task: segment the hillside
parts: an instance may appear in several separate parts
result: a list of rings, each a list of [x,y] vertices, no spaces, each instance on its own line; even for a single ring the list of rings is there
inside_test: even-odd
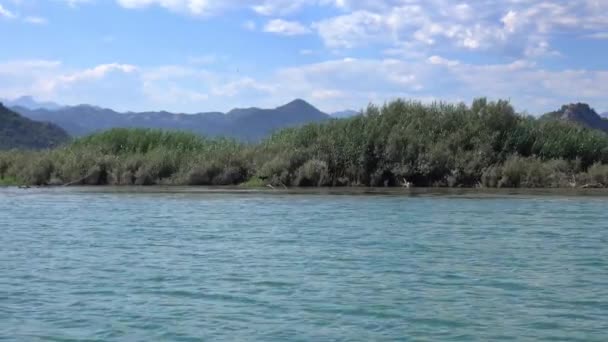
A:
[[[54,124],[43,122],[37,122],[24,117],[10,110],[0,103],[0,149],[11,149],[15,148],[22,149],[38,149],[54,147],[68,140],[69,136],[64,130]]]
[[[167,112],[146,112],[136,113],[132,112],[122,113],[108,109],[87,105],[64,107],[56,110],[42,109],[30,109],[19,106],[12,109],[30,119],[55,123],[74,136],[81,136],[113,128],[150,128],[174,130],[182,130],[211,137],[222,136],[230,137],[245,141],[258,141],[279,129],[327,120],[331,117],[306,102],[299,99],[274,109],[263,109],[257,108],[235,109],[227,113],[211,112],[192,114],[179,114]]]
[[[562,106],[559,110],[542,115],[542,119],[547,120],[556,120],[576,123],[588,128],[596,129],[608,132],[608,119],[602,117],[593,109],[588,104],[581,103],[571,104]]]
[[[56,103],[52,102],[39,102],[35,100],[32,96],[22,96],[12,100],[0,99],[0,100],[5,106],[10,108],[13,107],[21,107],[29,109],[43,109],[56,110],[61,108],[62,106]]]

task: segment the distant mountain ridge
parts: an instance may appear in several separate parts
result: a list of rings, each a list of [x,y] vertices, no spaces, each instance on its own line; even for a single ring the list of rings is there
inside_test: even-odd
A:
[[[346,118],[358,115],[362,112],[359,111],[351,110],[343,110],[345,111],[340,111],[332,113],[330,115],[335,118]]]
[[[54,102],[42,102],[36,101],[33,97],[29,96],[22,96],[12,100],[4,100],[0,99],[0,102],[3,102],[4,106],[9,107],[21,107],[29,109],[43,109],[56,110],[64,107]]]
[[[332,118],[303,100],[297,99],[289,103],[274,109],[248,108],[236,108],[225,114],[220,112],[211,112],[192,114],[177,114],[163,111],[159,112],[132,112],[122,113],[109,109],[89,105],[69,106],[53,110],[47,109],[32,109],[21,106],[12,107],[14,111],[34,120],[53,122],[63,128],[73,136],[81,136],[108,129],[120,127],[125,128],[150,128],[188,131],[207,136],[226,136],[245,141],[258,141],[279,129],[328,120]]]
[[[69,135],[61,128],[51,123],[34,121],[24,117],[10,110],[0,103],[0,149],[42,149],[55,147],[69,140]]]
[[[572,103],[574,104],[563,105],[560,110],[548,113],[542,116],[543,119],[549,119],[558,120],[576,123],[589,128],[601,130],[608,133],[608,119],[602,117],[593,109],[588,104],[582,103]]]

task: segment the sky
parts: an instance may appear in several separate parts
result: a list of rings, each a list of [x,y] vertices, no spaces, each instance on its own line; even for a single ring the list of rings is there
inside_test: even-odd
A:
[[[471,102],[474,98],[507,99],[521,112],[541,114],[571,102],[587,102],[599,112],[608,111],[608,0],[537,1],[533,0],[477,0],[461,1],[439,0],[0,0],[0,98],[10,99],[29,94],[37,99],[71,105],[85,103],[121,110],[165,110],[188,113],[228,110],[237,107],[275,107],[299,97],[327,112],[365,108],[369,103],[380,104],[398,98],[424,101]]]

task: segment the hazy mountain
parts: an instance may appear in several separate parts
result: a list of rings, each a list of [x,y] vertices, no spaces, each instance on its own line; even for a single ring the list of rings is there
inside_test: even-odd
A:
[[[50,123],[33,121],[18,114],[10,110],[0,103],[0,149],[11,149],[15,148],[24,149],[39,149],[53,147],[58,145],[68,140],[69,136],[64,130],[56,125]]]
[[[343,110],[345,111],[341,111],[335,112],[331,114],[330,115],[335,118],[345,118],[355,116],[361,113],[359,112],[361,111],[349,110]]]
[[[608,119],[603,118],[593,109],[588,104],[580,103],[570,104],[562,106],[560,110],[543,115],[543,119],[551,119],[572,122],[585,126],[585,127],[602,130],[608,133]]]
[[[605,113],[601,113],[600,116],[604,118],[608,119],[608,112],[603,112]]]
[[[331,117],[306,102],[299,99],[274,109],[265,109],[255,108],[235,109],[225,114],[218,112],[214,112],[191,114],[178,114],[167,112],[120,113],[112,110],[88,105],[65,107],[56,110],[40,109],[33,110],[23,107],[13,107],[14,110],[31,119],[56,123],[74,136],[79,136],[116,127],[134,127],[185,130],[208,136],[227,136],[248,141],[254,141],[259,140],[278,129],[326,120]]]
[[[43,109],[56,110],[62,108],[62,106],[56,103],[52,102],[40,102],[36,101],[33,97],[29,96],[23,96],[13,100],[2,100],[2,101],[6,107],[23,107],[29,109]]]

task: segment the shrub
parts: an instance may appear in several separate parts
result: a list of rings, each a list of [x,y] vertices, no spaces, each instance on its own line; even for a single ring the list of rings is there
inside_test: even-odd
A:
[[[307,187],[308,186],[326,186],[331,185],[330,178],[328,172],[328,167],[326,162],[317,159],[313,159],[306,162],[298,169],[294,185],[299,186]]]
[[[499,187],[501,180],[503,176],[502,171],[502,167],[497,165],[493,165],[485,169],[482,174],[481,182],[484,187],[493,188]]]
[[[588,175],[588,179],[592,182],[608,188],[608,165],[596,163],[590,167],[587,173]]]

